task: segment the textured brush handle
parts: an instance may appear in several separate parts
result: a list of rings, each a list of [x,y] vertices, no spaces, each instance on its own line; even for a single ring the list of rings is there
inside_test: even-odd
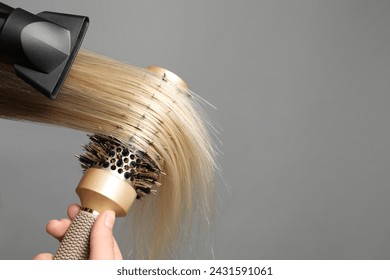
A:
[[[56,260],[85,260],[89,259],[90,247],[90,235],[92,227],[97,217],[97,216],[88,212],[81,210],[74,220],[72,222],[62,241],[60,246],[56,254],[53,259]]]

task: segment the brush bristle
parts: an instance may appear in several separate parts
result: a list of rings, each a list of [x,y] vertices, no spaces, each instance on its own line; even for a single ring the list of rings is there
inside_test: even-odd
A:
[[[126,144],[113,137],[95,134],[89,136],[90,142],[88,145],[84,146],[85,153],[79,156],[79,160],[83,169],[97,168],[106,170],[112,174],[119,177],[129,183],[130,186],[133,187],[137,194],[137,200],[143,197],[158,192],[154,188],[161,184],[158,182],[161,172],[156,166],[156,164],[145,152],[137,150],[129,144]]]

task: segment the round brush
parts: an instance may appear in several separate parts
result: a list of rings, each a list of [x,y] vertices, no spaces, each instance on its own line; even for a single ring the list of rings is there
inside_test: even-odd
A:
[[[154,159],[150,157],[146,151],[137,150],[131,143],[125,143],[113,137],[99,134],[89,135],[90,143],[84,147],[85,153],[78,157],[84,172],[76,190],[81,202],[81,210],[73,221],[68,229],[54,258],[56,260],[84,260],[89,258],[90,246],[90,233],[93,225],[98,215],[106,210],[113,210],[118,218],[126,216],[130,207],[135,199],[140,199],[157,192],[156,188],[160,186],[159,179],[163,173],[160,168],[162,159],[158,158]],[[162,68],[153,66],[147,69],[160,76],[162,80],[176,83],[183,87],[187,87],[185,83],[173,73]]]

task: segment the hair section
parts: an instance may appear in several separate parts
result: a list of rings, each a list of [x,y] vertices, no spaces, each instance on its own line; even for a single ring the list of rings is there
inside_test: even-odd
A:
[[[132,227],[128,234],[131,238],[132,257],[143,259],[157,259],[174,257],[181,244],[189,242],[193,215],[199,215],[207,224],[213,215],[214,175],[216,166],[214,146],[210,137],[210,126],[199,104],[202,100],[187,89],[164,80],[145,69],[139,68],[82,50],[79,54],[57,99],[53,101],[48,99],[17,78],[10,66],[0,64],[0,117],[10,119],[36,122],[66,127],[91,133],[114,137],[148,154],[159,166],[163,173],[160,180],[161,185],[156,195],[147,197],[135,202],[130,210]]]

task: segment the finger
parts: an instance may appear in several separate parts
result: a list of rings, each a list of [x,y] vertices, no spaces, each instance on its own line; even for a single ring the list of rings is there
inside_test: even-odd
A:
[[[115,222],[115,213],[112,211],[106,211],[97,217],[96,221],[92,227],[90,245],[90,259],[95,260],[114,260],[114,239],[112,230]]]
[[[68,217],[72,220],[76,217],[80,210],[80,206],[76,204],[72,204],[68,207],[67,211]]]
[[[53,255],[48,253],[42,253],[37,255],[32,259],[35,260],[53,260]]]
[[[117,260],[123,260],[123,258],[121,252],[117,243],[115,239],[115,238],[113,239],[114,243],[114,259]]]
[[[46,228],[47,233],[60,241],[61,241],[71,223],[72,222],[68,219],[64,219],[60,220],[52,220],[47,223]]]
[[[52,220],[47,223],[46,228],[47,233],[54,237],[60,241],[61,241],[71,223],[71,220],[67,219],[63,219],[59,220]],[[74,219],[80,210],[80,206],[76,204],[72,204],[68,207],[67,211],[69,218]]]

